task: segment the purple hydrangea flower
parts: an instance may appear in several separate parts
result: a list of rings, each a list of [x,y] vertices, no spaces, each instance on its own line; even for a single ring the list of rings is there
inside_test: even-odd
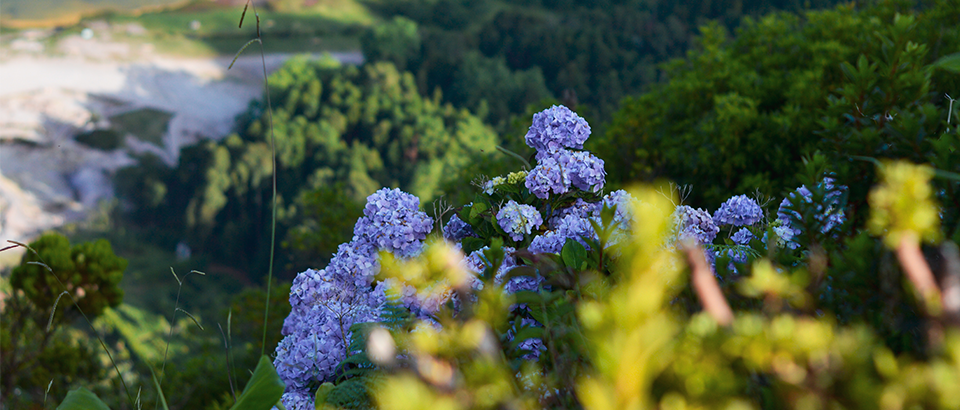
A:
[[[752,225],[760,221],[763,217],[762,209],[756,201],[744,195],[739,195],[730,198],[725,202],[721,206],[714,214],[714,221],[719,226],[725,225],[742,226]]]
[[[590,192],[598,192],[604,186],[606,173],[604,169],[604,161],[598,158],[589,152],[578,151],[570,154],[565,168],[568,173],[572,185],[582,190]]]
[[[315,401],[315,395],[310,393],[309,389],[298,389],[282,394],[281,401],[287,410],[314,410],[315,408],[314,399]]]
[[[298,406],[302,403],[296,392],[310,383],[330,380],[337,365],[346,357],[351,324],[378,321],[381,307],[386,303],[385,283],[374,284],[374,278],[380,267],[377,258],[377,250],[386,250],[405,257],[412,256],[421,249],[421,244],[433,222],[425,213],[418,211],[419,200],[415,197],[398,190],[382,189],[369,197],[364,216],[357,221],[353,241],[340,245],[327,267],[321,270],[308,269],[295,277],[290,294],[291,312],[284,322],[282,333],[285,337],[277,347],[274,364],[281,378],[287,385],[285,405]]]
[[[447,224],[444,226],[443,231],[444,238],[449,241],[457,243],[468,237],[475,237],[477,236],[470,225],[460,219],[455,213],[449,220]]]
[[[590,249],[583,237],[589,237],[596,240],[597,236],[589,220],[574,214],[568,214],[557,220],[551,221],[551,225],[556,228],[549,230],[533,239],[528,247],[529,251],[535,254],[546,253],[560,253],[568,238],[573,239]]]
[[[509,202],[500,209],[496,216],[498,223],[514,241],[521,241],[525,234],[530,234],[533,228],[538,227],[543,224],[542,217],[535,207],[510,200]]]
[[[755,237],[750,230],[746,228],[742,228],[736,232],[731,238],[733,242],[739,245],[748,245],[750,241]]]
[[[433,220],[425,213],[419,210],[419,199],[415,196],[396,189],[383,188],[368,197],[367,203],[364,209],[364,216],[357,223],[354,230],[356,236],[371,243],[375,247],[385,249],[401,257],[408,257],[420,252],[421,242],[431,230]]]
[[[582,149],[584,141],[589,137],[591,130],[589,124],[581,117],[564,106],[555,106],[533,115],[531,127],[525,137],[526,144],[539,152],[554,151],[561,148],[569,148]]]
[[[592,218],[599,217],[601,206],[602,203],[587,202],[581,198],[577,198],[576,201],[567,207],[558,209],[554,211],[553,215],[548,222],[551,229],[555,229],[558,222],[564,217],[568,215],[573,215],[580,218]]]
[[[556,194],[562,194],[568,192],[571,185],[570,176],[563,170],[559,161],[554,158],[550,157],[539,161],[537,166],[526,176],[525,185],[534,195],[541,199],[548,199],[551,193]]]
[[[678,231],[678,236],[680,240],[693,239],[697,240],[700,244],[711,244],[719,232],[719,227],[714,223],[714,219],[707,211],[683,205],[676,208],[675,215],[675,221]]]

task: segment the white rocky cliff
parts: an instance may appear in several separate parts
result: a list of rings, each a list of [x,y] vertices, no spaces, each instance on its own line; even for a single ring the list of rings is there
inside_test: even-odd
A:
[[[43,32],[35,32],[0,41],[0,208],[0,240],[28,241],[43,231],[83,217],[102,200],[113,196],[110,178],[115,171],[134,162],[131,154],[153,151],[171,165],[176,163],[180,148],[204,138],[218,139],[229,133],[237,115],[263,92],[260,56],[241,57],[229,72],[226,68],[232,58],[187,59],[163,56],[154,53],[149,46],[134,47],[100,38],[68,37],[58,42],[55,50],[44,50]],[[125,134],[123,147],[108,151],[91,148],[74,140],[78,133],[108,126],[106,118],[146,107],[171,114],[160,146]],[[268,71],[277,68],[290,55],[270,55],[267,59]],[[358,52],[334,56],[347,63],[359,63],[363,58]]]

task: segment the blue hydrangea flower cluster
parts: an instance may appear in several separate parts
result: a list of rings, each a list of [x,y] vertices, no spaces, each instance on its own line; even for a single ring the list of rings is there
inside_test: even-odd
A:
[[[531,233],[533,229],[538,227],[544,223],[542,217],[535,207],[510,200],[498,212],[496,216],[497,221],[501,228],[515,241],[519,241],[523,240],[524,236]]]
[[[689,206],[683,205],[677,207],[674,215],[674,219],[678,232],[678,238],[680,241],[689,240],[695,240],[702,244],[711,244],[716,237],[720,230],[715,222],[715,218],[711,216],[709,212],[699,208],[695,209]]]
[[[742,228],[736,232],[731,238],[733,242],[739,245],[748,245],[754,237],[753,233],[749,229],[745,228]]]
[[[349,328],[352,324],[379,320],[381,308],[386,301],[386,283],[373,283],[379,268],[377,252],[383,249],[402,257],[412,256],[419,252],[432,224],[432,219],[419,210],[419,200],[414,196],[395,189],[381,189],[369,197],[364,213],[355,226],[353,240],[341,245],[326,268],[319,270],[309,269],[297,275],[291,287],[290,300],[292,309],[282,328],[283,339],[277,347],[274,365],[288,388],[281,401],[288,408],[312,408],[313,397],[307,390],[308,383],[329,380],[338,365],[349,353],[347,347],[350,336]]]
[[[526,175],[525,185],[537,198],[546,199],[552,194],[558,195],[568,192],[572,187],[591,192],[597,192],[603,187],[605,180],[604,162],[589,152],[572,150],[583,148],[583,143],[589,137],[590,129],[585,120],[563,106],[555,106],[534,115],[533,122],[525,138],[527,144],[536,150],[537,166]]]
[[[407,257],[417,254],[420,250],[421,240],[431,231],[433,220],[424,213],[419,210],[419,198],[398,189],[391,189],[384,188],[371,195],[364,209],[364,215],[357,223],[354,230],[354,235],[367,241],[375,247],[387,250],[398,256]]]
[[[720,208],[714,213],[714,220],[717,226],[727,225],[740,226],[746,226],[755,224],[763,219],[763,213],[759,204],[754,200],[744,195],[739,195],[730,198],[722,204]]]
[[[581,117],[564,106],[554,106],[538,113],[534,114],[531,127],[525,137],[526,144],[540,152],[548,152],[555,151],[561,148],[568,148],[583,149],[583,144],[590,135],[591,129],[588,123]]]
[[[287,410],[314,410],[315,406],[314,401],[316,397],[307,390],[297,390],[282,394],[281,400]]]
[[[568,239],[572,239],[576,240],[589,249],[589,245],[585,242],[584,237],[597,239],[597,235],[588,219],[574,214],[567,214],[561,218],[552,220],[551,224],[554,228],[535,238],[531,243],[528,248],[533,254],[546,253],[559,253]]]
[[[527,176],[525,185],[533,194],[542,199],[547,199],[552,194],[562,194],[567,192],[573,187],[590,192],[597,192],[603,187],[605,180],[604,162],[589,152],[560,149],[550,152],[537,152],[538,164]]]
[[[448,222],[443,229],[443,234],[445,239],[451,242],[458,243],[467,237],[475,237],[477,236],[470,225],[463,221],[455,214],[448,220]]]

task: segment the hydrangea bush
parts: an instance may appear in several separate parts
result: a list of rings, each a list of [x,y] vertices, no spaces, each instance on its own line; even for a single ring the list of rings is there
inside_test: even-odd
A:
[[[411,408],[396,401],[449,408],[485,408],[582,407],[607,408],[601,395],[620,401],[623,392],[610,392],[601,380],[619,385],[618,358],[625,333],[635,326],[683,341],[709,337],[716,344],[750,330],[719,333],[700,310],[679,273],[685,268],[678,249],[701,248],[711,271],[734,307],[751,315],[761,310],[777,317],[744,319],[763,327],[768,319],[781,325],[794,312],[809,312],[814,302],[838,312],[844,296],[829,278],[813,284],[795,271],[824,268],[813,264],[830,241],[839,242],[851,237],[847,223],[846,188],[831,177],[822,158],[810,160],[807,182],[784,197],[775,210],[770,201],[737,194],[711,212],[679,203],[671,193],[646,193],[638,197],[622,190],[605,193],[603,161],[582,148],[591,131],[586,121],[562,105],[535,114],[525,140],[535,151],[536,167],[489,179],[470,203],[436,216],[447,220],[437,232],[430,232],[435,221],[420,210],[419,199],[396,189],[383,189],[371,195],[355,228],[353,240],[340,246],[327,268],[299,273],[289,294],[293,310],[285,322],[274,363],[287,388],[282,401],[287,409],[321,408],[312,391],[335,392],[337,387],[360,379],[381,380],[360,389],[370,406],[370,391],[376,391],[376,404],[384,408]],[[689,383],[704,374],[686,368],[681,361],[656,363],[657,371],[625,368],[638,373],[637,388],[686,386],[687,391],[647,397],[665,407],[682,399],[713,407],[706,393],[690,391]],[[730,374],[728,382],[754,384],[744,375],[758,372],[781,378],[778,359],[747,357],[748,351],[716,351],[701,346],[693,350],[708,360],[749,360],[746,373]],[[801,317],[796,331],[810,327],[828,333],[834,324]],[[723,384],[723,374],[708,377],[713,389],[737,396],[738,389]],[[638,341],[637,348],[665,354],[666,342]],[[383,311],[407,311],[404,321],[385,324]],[[799,361],[813,352],[805,345],[784,354]],[[882,350],[873,338],[858,333],[853,336]],[[689,327],[681,327],[678,317],[691,317]],[[325,404],[335,403],[330,393],[323,393]],[[627,321],[610,328],[608,320]],[[389,332],[370,331],[380,325]]]

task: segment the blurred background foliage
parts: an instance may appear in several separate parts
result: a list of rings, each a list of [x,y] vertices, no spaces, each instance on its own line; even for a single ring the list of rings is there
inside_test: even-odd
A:
[[[652,88],[650,92],[625,99],[604,137],[596,140],[594,148],[607,162],[612,181],[653,180],[660,177],[695,186],[688,200],[692,206],[714,207],[732,194],[759,191],[766,196],[778,196],[800,185],[796,175],[802,168],[802,158],[819,150],[831,158],[831,169],[841,181],[872,181],[873,165],[859,157],[884,158],[908,158],[915,162],[929,162],[941,171],[960,172],[955,133],[947,132],[950,101],[946,95],[960,88],[960,78],[956,73],[932,68],[929,64],[960,49],[960,32],[955,23],[960,5],[957,1],[935,1],[918,4],[907,1],[887,1],[800,13],[775,13],[759,18],[745,18],[731,40],[721,25],[704,25],[698,44],[685,59],[674,60],[662,66],[670,79]],[[850,206],[862,218],[868,185],[851,183]],[[957,203],[957,180],[937,180],[941,203]],[[947,236],[956,239],[958,218],[952,209],[944,217]]]

